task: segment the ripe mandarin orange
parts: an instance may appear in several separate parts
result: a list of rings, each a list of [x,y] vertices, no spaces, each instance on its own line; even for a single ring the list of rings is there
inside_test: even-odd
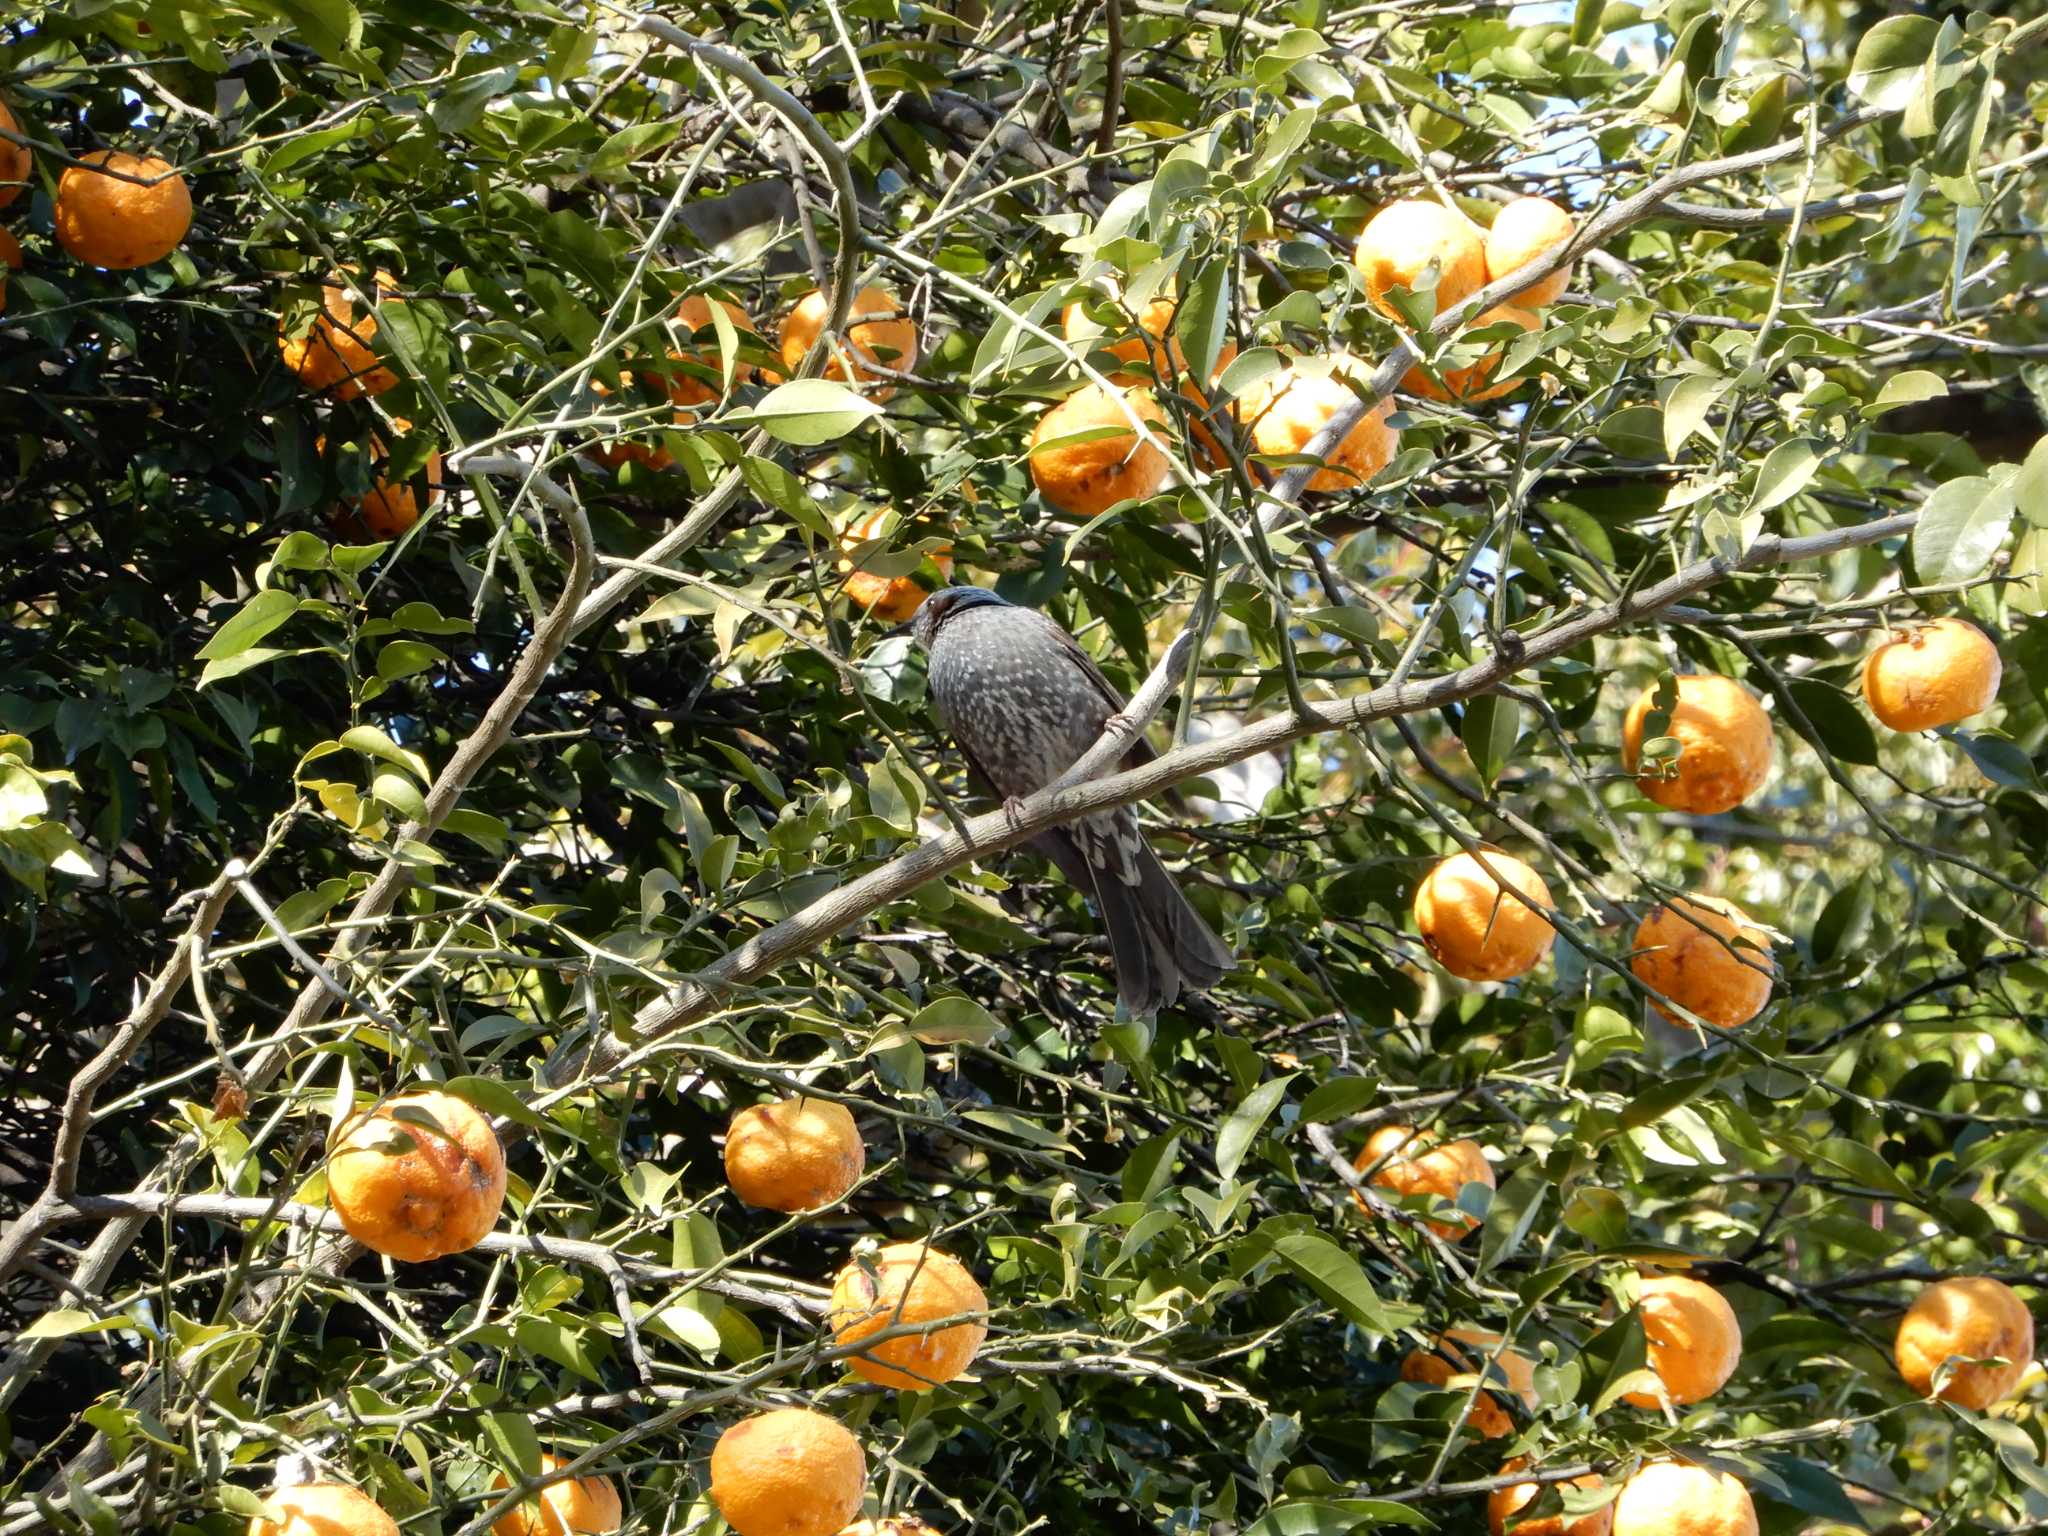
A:
[[[336,1483],[313,1483],[265,1492],[263,1499],[284,1518],[274,1521],[258,1515],[249,1521],[248,1536],[399,1536],[398,1524],[371,1497],[352,1487]]]
[[[1997,696],[2002,676],[2001,658],[1994,644],[1981,629],[1959,618],[1942,617],[1894,636],[1873,650],[1864,668],[1864,692],[1872,712],[1879,721],[1894,731],[1915,732],[1958,723],[1989,708]]]
[[[849,526],[840,538],[841,557],[837,568],[846,576],[844,587],[848,599],[886,623],[901,623],[913,617],[929,593],[914,573],[893,577],[855,568],[853,553],[863,542],[877,537],[877,529],[889,510],[884,507],[868,514]],[[953,566],[949,545],[932,553],[931,559],[941,575],[950,578]]]
[[[154,156],[138,156],[124,151],[106,150],[87,153],[60,175],[54,211],[55,233],[60,243],[75,259],[102,269],[123,270],[145,266],[167,256],[181,244],[192,223],[192,205],[188,183],[165,161]]]
[[[1899,1323],[1894,1352],[1902,1378],[1923,1397],[1932,1390],[1935,1373],[1946,1360],[1959,1362],[1938,1396],[1979,1412],[2011,1396],[2032,1362],[2035,1342],[2033,1319],[2026,1305],[2012,1288],[1991,1277],[1952,1277],[1925,1286]],[[1965,1364],[1961,1361],[1988,1361],[1996,1356],[2006,1364]]]
[[[419,477],[393,482],[378,473],[369,492],[358,498],[346,498],[336,517],[337,526],[346,536],[367,538],[373,541],[398,539],[417,523],[424,507],[432,507],[441,497],[442,456],[434,449]],[[388,450],[382,440],[372,434],[369,444],[373,466],[380,466],[388,459]],[[393,418],[393,425],[408,433],[412,423],[402,418]],[[325,437],[317,439],[316,448],[324,451]]]
[[[1510,393],[1528,380],[1519,376],[1496,383],[1489,383],[1506,353],[1503,346],[1465,367],[1443,369],[1444,384],[1440,385],[1418,366],[1408,370],[1401,387],[1410,393],[1443,402],[1482,403]],[[1499,323],[1513,323],[1528,333],[1540,329],[1542,322],[1531,310],[1503,304],[1484,312],[1471,322],[1471,330]]]
[[[886,1330],[974,1314],[974,1320],[886,1339],[846,1362],[855,1373],[878,1384],[908,1391],[924,1391],[954,1379],[966,1369],[986,1337],[987,1297],[968,1269],[952,1256],[918,1242],[885,1245],[873,1258],[857,1257],[845,1264],[833,1282],[828,1319],[837,1345],[847,1347]]]
[[[918,358],[917,329],[892,290],[875,285],[860,289],[852,302],[846,334],[823,372],[823,378],[847,381],[847,367],[839,352],[850,353],[857,385],[868,383],[882,377],[871,370],[871,364],[902,373],[914,368]],[[821,334],[830,314],[822,290],[814,290],[799,301],[783,322],[778,348],[785,368],[791,376]],[[868,391],[875,399],[887,399],[894,385],[880,385]],[[862,320],[867,315],[885,315],[893,318]]]
[[[1576,232],[1574,222],[1567,212],[1549,199],[1531,196],[1518,198],[1502,207],[1488,231],[1484,244],[1488,283],[1495,282],[1547,256],[1552,251],[1568,243]],[[1514,303],[1533,309],[1549,305],[1565,294],[1572,270],[1569,263],[1514,294]]]
[[[574,1533],[598,1536],[617,1531],[624,1521],[620,1496],[608,1477],[592,1474],[548,1483],[529,1502],[523,1503],[493,1523],[493,1536],[570,1536]],[[552,1473],[567,1464],[567,1459],[544,1452],[539,1460],[542,1473]],[[510,1486],[510,1480],[501,1473],[493,1486],[501,1490]]]
[[[1654,907],[1636,930],[1631,970],[1646,986],[1722,1029],[1736,1029],[1754,1019],[1769,1000],[1774,982],[1769,935],[1749,924],[1741,908],[1725,899],[1695,895]],[[1652,1002],[1660,1014],[1683,1027],[1687,1021],[1660,1002]]]
[[[799,1096],[741,1109],[731,1117],[725,1142],[724,1161],[728,1184],[743,1203],[758,1208],[789,1212],[815,1210],[840,1201],[858,1182],[865,1164],[864,1146],[851,1112],[836,1102]]]
[[[32,152],[26,145],[18,144],[7,138],[0,138],[0,209],[15,201],[27,187],[33,162]],[[0,131],[21,136],[23,131],[17,118],[4,102],[0,102]]]
[[[468,1102],[435,1089],[397,1095],[368,1114],[358,1114],[343,1130],[328,1158],[328,1199],[349,1234],[373,1250],[403,1262],[427,1262],[471,1249],[491,1231],[501,1208],[508,1181],[502,1147],[488,1120]]]
[[[1542,1487],[1533,1481],[1495,1489],[1488,1495],[1487,1508],[1490,1536],[1509,1536],[1512,1521],[1512,1536],[1608,1536],[1613,1520],[1613,1502],[1573,1521],[1562,1513],[1517,1521],[1515,1517],[1537,1499]],[[1589,1473],[1571,1480],[1570,1487],[1591,1490],[1605,1486],[1599,1474]],[[1502,1475],[1527,1470],[1530,1459],[1522,1455],[1505,1461],[1500,1469]]]
[[[1396,286],[1413,290],[1433,261],[1439,270],[1435,294],[1435,313],[1452,308],[1486,284],[1486,258],[1482,234],[1465,215],[1434,200],[1414,199],[1392,202],[1381,209],[1364,228],[1354,255],[1371,302],[1389,318],[1405,326],[1406,322],[1385,295]]]
[[[1413,906],[1418,931],[1434,958],[1451,974],[1470,981],[1499,981],[1519,976],[1534,968],[1551,949],[1555,931],[1541,909],[1553,909],[1555,904],[1542,877],[1522,859],[1488,848],[1481,858],[1463,850],[1435,864],[1416,889]]]
[[[692,294],[681,300],[675,319],[677,327],[697,338],[697,345],[689,349],[672,351],[669,356],[677,361],[700,365],[716,376],[722,372],[721,352],[716,335],[711,299],[702,294]],[[675,373],[668,380],[668,392],[677,406],[692,409],[714,403],[722,397],[716,384],[685,373]],[[738,304],[718,299],[718,304],[736,330],[759,335],[753,321]],[[754,366],[735,358],[732,382],[735,386],[753,378]],[[689,419],[680,412],[679,419]]]
[[[359,316],[354,299],[341,274],[332,274],[321,290],[321,310],[309,319],[287,312],[279,321],[278,342],[285,364],[311,391],[331,391],[336,399],[346,400],[383,394],[399,383],[398,375],[378,360],[372,344],[379,327],[376,309],[365,309]],[[372,283],[380,307],[397,303],[386,296],[396,291],[396,281],[386,272],[376,272]]]
[[[24,256],[18,241],[10,231],[0,226],[0,313],[4,313],[6,305],[7,276],[8,270],[20,270],[24,264]]]
[[[716,1443],[710,1461],[710,1495],[728,1524],[743,1536],[834,1536],[859,1514],[866,1487],[866,1465],[859,1441],[836,1420],[806,1409],[785,1407],[757,1414],[727,1428]]]
[[[1665,1461],[1644,1464],[1624,1485],[1612,1508],[1611,1536],[1758,1536],[1758,1523],[1752,1499],[1742,1481],[1730,1475],[1683,1462]]]
[[[1665,1396],[1678,1406],[1692,1405],[1714,1394],[1729,1378],[1740,1361],[1742,1340],[1739,1324],[1729,1303],[1713,1288],[1685,1275],[1658,1275],[1639,1282],[1640,1314],[1647,1343],[1647,1358],[1664,1390],[1624,1393],[1625,1400],[1640,1408],[1659,1409]]]
[[[1168,474],[1169,460],[1160,448],[1131,429],[1126,410],[1164,437],[1167,421],[1149,389],[1138,387],[1112,392],[1090,383],[1043,413],[1034,429],[1029,463],[1034,482],[1049,505],[1075,517],[1093,517],[1124,500],[1149,498],[1161,488]],[[1059,441],[1086,432],[1112,428],[1115,432],[1076,443]]]
[[[1304,454],[1315,437],[1339,412],[1357,407],[1359,398],[1344,380],[1352,376],[1364,384],[1372,371],[1347,354],[1334,354],[1318,359],[1305,359],[1252,385],[1234,408],[1234,416],[1249,424],[1250,452],[1276,457]],[[1399,432],[1387,423],[1394,404],[1384,398],[1359,420],[1308,479],[1306,489],[1320,494],[1358,488],[1387,465],[1399,449]]]
[[[1498,1333],[1458,1327],[1437,1336],[1429,1346],[1413,1350],[1401,1361],[1401,1379],[1442,1388],[1448,1386],[1453,1377],[1475,1375],[1491,1363],[1488,1380],[1497,1372],[1532,1411],[1538,1404],[1533,1381],[1534,1364],[1528,1357],[1511,1348],[1494,1353],[1502,1338]],[[1483,1437],[1495,1438],[1513,1433],[1514,1422],[1490,1390],[1481,1389],[1475,1397],[1467,1421]],[[1461,1343],[1472,1347],[1469,1355],[1457,1346]]]
[[[1370,1184],[1397,1197],[1427,1195],[1454,1205],[1466,1184],[1478,1183],[1490,1190],[1496,1187],[1495,1173],[1477,1143],[1466,1139],[1445,1141],[1403,1125],[1387,1125],[1373,1132],[1353,1166],[1362,1173],[1384,1158],[1378,1170],[1369,1175]],[[1479,1225],[1478,1219],[1461,1211],[1449,1221],[1429,1221],[1429,1229],[1447,1241],[1457,1241]],[[1361,1209],[1368,1209],[1363,1200],[1354,1195]]]
[[[1762,789],[1770,776],[1773,755],[1770,719],[1754,696],[1744,685],[1718,674],[1689,674],[1676,677],[1677,699],[1664,734],[1676,740],[1682,749],[1668,777],[1645,772],[1637,781],[1645,796],[1670,809],[1701,815],[1716,815],[1738,806]],[[1656,684],[1637,697],[1624,720],[1624,764],[1632,773],[1637,767],[1648,718],[1655,705]]]

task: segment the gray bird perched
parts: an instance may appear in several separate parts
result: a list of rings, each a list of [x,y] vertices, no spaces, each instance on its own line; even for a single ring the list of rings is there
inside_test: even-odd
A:
[[[939,716],[976,772],[1006,799],[1024,797],[1055,780],[1098,740],[1105,724],[1126,702],[1074,639],[1052,620],[981,588],[958,586],[937,590],[924,601],[911,625],[914,639],[929,653],[928,682]],[[1029,840],[1078,888],[1094,895],[1108,933],[1120,1000],[1133,1015],[1152,1015],[1187,991],[1207,990],[1235,965],[1232,954],[1185,898],[1144,838],[1133,807],[1125,806],[1049,830]],[[1125,760],[1127,767],[1151,758],[1150,749],[1141,742]]]

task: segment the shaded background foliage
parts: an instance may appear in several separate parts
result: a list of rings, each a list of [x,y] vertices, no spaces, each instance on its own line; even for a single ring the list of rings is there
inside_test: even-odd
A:
[[[925,355],[879,421],[794,453],[726,410],[660,438],[675,468],[600,470],[579,449],[667,421],[657,393],[587,389],[594,354],[625,330],[648,359],[677,294],[716,283],[767,327],[834,254],[832,190],[737,84],[627,30],[625,10],[400,0],[121,1],[22,9],[0,33],[0,85],[39,150],[39,184],[7,213],[29,252],[1,321],[0,722],[44,807],[5,831],[0,1213],[14,1217],[42,1186],[62,1095],[184,928],[178,899],[274,839],[255,881],[307,947],[324,950],[435,769],[478,727],[562,579],[561,524],[509,481],[461,484],[398,546],[368,551],[329,525],[336,497],[363,489],[379,410],[406,466],[567,407],[566,429],[518,441],[580,496],[601,555],[632,558],[738,463],[750,492],[705,541],[569,647],[349,977],[376,1006],[307,1030],[239,1129],[212,1116],[221,1051],[243,1065],[278,1031],[307,974],[239,900],[212,936],[207,1003],[187,992],[100,1100],[79,1187],[313,1196],[328,1107],[423,1076],[495,1078],[534,1098],[541,1059],[580,1031],[626,1030],[663,983],[691,972],[972,803],[902,642],[846,604],[833,530],[891,505],[890,575],[949,541],[961,575],[1058,613],[1125,687],[1142,678],[1206,582],[1219,596],[1193,727],[1285,710],[1288,665],[1317,701],[1383,682],[1418,624],[1427,677],[1758,531],[1807,534],[1917,507],[1947,531],[1720,584],[1660,625],[1598,640],[1490,701],[1314,737],[1264,765],[1252,814],[1152,829],[1246,964],[1224,990],[1144,1027],[1112,1019],[1104,946],[1079,896],[1025,855],[964,871],[883,909],[602,1083],[552,1098],[514,1156],[519,1227],[689,1267],[728,1253],[788,1314],[706,1290],[645,1289],[657,1382],[634,1382],[603,1276],[533,1254],[309,1273],[300,1248],[194,1215],[152,1226],[95,1296],[65,1294],[66,1250],[46,1245],[0,1296],[12,1331],[68,1306],[128,1323],[10,1359],[7,1529],[79,1520],[228,1531],[281,1452],[309,1449],[425,1530],[462,1530],[532,1446],[601,1447],[648,1531],[699,1521],[701,1456],[736,1398],[813,1394],[867,1440],[880,1506],[937,1522],[1327,1531],[1412,1518],[1465,1528],[1504,1448],[1452,1432],[1464,1398],[1397,1383],[1404,1328],[1513,1323],[1545,1365],[1527,1447],[1555,1464],[1710,1444],[1750,1478],[1770,1528],[2026,1527],[2046,1519],[2038,1399],[1982,1425],[1908,1403],[1883,1353],[1912,1277],[1960,1270],[2037,1281],[2041,1185],[2044,555],[2039,54],[2009,47],[2034,8],[1388,5],[1201,8],[1123,0],[1118,136],[1096,155],[1110,37],[1101,7],[692,6],[672,19],[754,61],[846,142],[870,256],[919,324]],[[1224,529],[1247,510],[1237,473],[1078,530],[1032,493],[1023,442],[1074,370],[989,303],[1046,316],[1095,271],[1219,294],[1238,346],[1388,348],[1344,258],[1373,205],[1445,181],[1482,212],[1502,189],[1550,191],[1588,213],[1672,165],[1801,139],[1875,103],[1897,111],[1800,157],[1694,188],[1584,262],[1505,411],[1404,406],[1406,458],[1249,566]],[[930,1232],[971,1260],[999,1311],[978,1381],[900,1401],[801,1368],[815,1293],[857,1238]],[[1652,1020],[1619,972],[1636,909],[1672,887],[1732,895],[1783,935],[1779,1003],[1738,1045],[1707,1049]],[[1768,796],[1709,822],[1658,812],[1618,770],[1620,713],[1665,667],[1744,674],[1781,722]],[[1587,948],[1506,989],[1448,986],[1404,929],[1412,884],[1455,829],[1534,857]],[[797,1080],[859,1101],[877,1177],[838,1213],[786,1230],[722,1197],[715,1141],[731,1106]],[[1742,1372],[1681,1423],[1596,1404],[1641,1346],[1603,1287],[1648,1243],[1696,1254],[1746,1321]],[[1365,1223],[1314,1140],[1405,1115],[1481,1139],[1502,1182],[1463,1272],[1409,1228]],[[1966,610],[2004,643],[1999,713],[1938,741],[1874,734],[1853,694],[1869,630],[1919,611]],[[199,220],[177,257],[130,275],[80,269],[51,240],[49,185],[64,154],[148,143],[186,170]],[[406,377],[375,405],[316,403],[278,361],[277,322],[338,264],[397,278],[378,343]],[[267,591],[306,600],[253,642],[218,638]],[[29,1502],[65,1462],[98,1482],[63,1514]],[[1774,502],[1770,456],[1800,442],[1804,479]]]

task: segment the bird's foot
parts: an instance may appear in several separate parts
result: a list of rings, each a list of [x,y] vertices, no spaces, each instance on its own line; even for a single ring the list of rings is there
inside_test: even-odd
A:
[[[1120,711],[1110,715],[1103,721],[1102,734],[1106,736],[1113,735],[1135,734],[1135,722],[1129,714]]]
[[[1012,831],[1017,830],[1025,812],[1026,799],[1023,797],[1013,795],[1005,798],[1002,809],[1006,822]]]

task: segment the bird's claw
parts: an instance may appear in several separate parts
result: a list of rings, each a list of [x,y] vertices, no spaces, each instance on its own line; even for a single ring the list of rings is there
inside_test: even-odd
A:
[[[1129,734],[1134,732],[1135,724],[1131,716],[1123,712],[1116,712],[1108,716],[1103,722],[1102,731],[1103,735],[1108,736]]]
[[[1007,824],[1012,831],[1017,830],[1024,814],[1026,801],[1023,797],[1013,795],[1005,798],[1002,809]]]

